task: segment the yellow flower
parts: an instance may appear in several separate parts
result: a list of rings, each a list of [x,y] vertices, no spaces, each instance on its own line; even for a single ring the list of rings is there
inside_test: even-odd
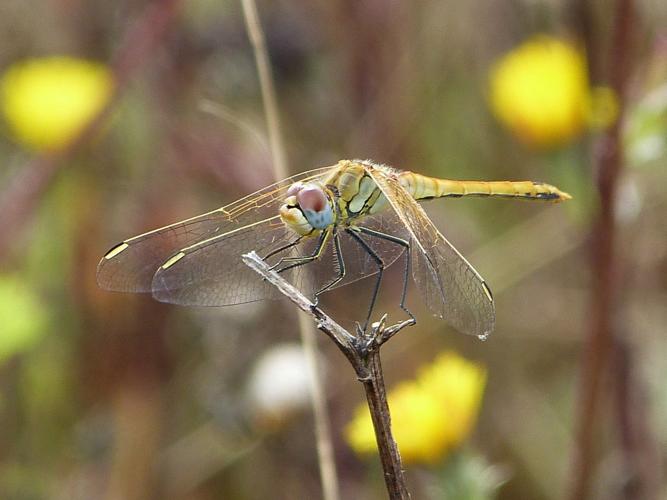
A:
[[[613,92],[606,88],[591,89],[588,80],[587,62],[583,53],[576,45],[553,37],[541,35],[528,40],[501,58],[492,70],[490,78],[490,98],[492,109],[497,118],[516,136],[523,142],[536,147],[552,147],[566,143],[582,133],[588,127],[600,128],[608,126],[616,119],[617,105]]]
[[[7,123],[17,141],[34,150],[57,150],[69,143],[104,106],[109,100],[112,90],[112,78],[109,70],[103,64],[67,57],[50,57],[23,61],[16,63],[6,70],[0,79],[0,103]]]
[[[388,393],[392,424],[392,429],[403,459],[407,463],[436,463],[447,451],[461,443],[469,434],[477,416],[486,380],[486,373],[483,368],[450,352],[441,355],[429,366],[422,369],[417,379],[401,384]],[[359,455],[373,454],[377,449],[373,427],[366,405],[359,405],[345,432],[348,443]]]
[[[447,410],[447,440],[450,445],[458,445],[470,432],[475,422],[481,401],[486,380],[486,371],[479,366],[451,352],[447,352],[440,355],[430,366],[426,367],[420,372],[418,381],[431,393],[438,395]]]

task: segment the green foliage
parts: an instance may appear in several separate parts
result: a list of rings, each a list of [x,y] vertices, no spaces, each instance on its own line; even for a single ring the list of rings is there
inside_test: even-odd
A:
[[[48,315],[38,296],[20,277],[12,275],[0,275],[0,363],[17,354],[23,353],[31,348],[41,340],[47,332],[48,324]]]
[[[469,452],[463,451],[452,455],[439,472],[438,483],[431,491],[430,498],[441,500],[492,500],[497,497],[500,488],[509,478],[507,470],[501,466],[489,464],[484,458]]]
[[[661,165],[664,169],[664,161],[667,156],[667,85],[663,85],[649,94],[630,111],[625,136],[628,160],[631,166],[639,167],[656,166]]]

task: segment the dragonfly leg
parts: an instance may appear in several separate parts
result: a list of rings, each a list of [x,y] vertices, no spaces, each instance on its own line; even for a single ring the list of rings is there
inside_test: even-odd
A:
[[[363,326],[362,331],[366,332],[378,295],[383,274],[385,266],[384,262],[377,254],[357,233],[357,232],[351,229],[345,229],[348,233],[371,257],[376,263],[378,267],[378,276],[376,281],[366,319]]]
[[[304,236],[299,236],[297,239],[274,250],[269,253],[265,256],[264,256],[262,260],[267,261],[271,257],[275,255],[291,248],[297,245],[303,240]],[[275,265],[271,266],[271,270],[281,265],[284,259],[280,259]]]
[[[406,250],[406,257],[405,261],[403,285],[400,303],[400,307],[410,318],[416,322],[416,319],[409,309],[406,307],[405,303],[407,295],[407,290],[411,265],[411,247],[408,241],[401,238],[367,228],[362,226],[358,226],[358,229],[363,233],[370,236],[389,241],[404,247]]]
[[[346,268],[341,248],[340,239],[337,229],[334,228],[333,232],[334,256],[338,265],[338,276],[321,288],[315,293],[315,305],[319,304],[319,295],[330,289],[344,279],[346,272]]]
[[[278,274],[283,272],[319,259],[332,232],[332,229],[326,229],[321,234],[319,238],[318,243],[314,251],[310,255],[293,257],[287,257],[281,258],[279,262],[271,268],[276,268],[286,263],[289,264],[277,270]]]

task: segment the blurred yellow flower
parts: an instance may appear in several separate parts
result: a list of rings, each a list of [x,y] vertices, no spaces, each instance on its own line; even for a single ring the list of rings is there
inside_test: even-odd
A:
[[[566,143],[583,132],[587,128],[603,128],[613,123],[617,115],[617,103],[614,93],[605,87],[591,89],[588,80],[587,62],[583,53],[576,45],[557,38],[541,35],[530,39],[508,53],[497,62],[490,75],[490,98],[492,109],[497,118],[516,136],[523,142],[531,146],[548,148]]]
[[[1,326],[0,333],[0,362],[14,355],[25,351],[34,345],[44,335],[47,324],[46,312],[32,291],[17,277],[5,275],[0,275],[0,322]]]
[[[17,141],[33,150],[58,150],[71,141],[102,108],[109,100],[112,90],[112,76],[107,67],[99,63],[62,56],[21,61],[8,68],[0,78],[0,104],[7,123]]]
[[[404,462],[432,464],[441,459],[447,451],[458,445],[468,436],[477,417],[486,379],[486,372],[484,368],[463,358],[452,352],[442,353],[431,365],[423,368],[415,380],[402,383],[388,393],[388,399],[392,421],[392,429]],[[356,409],[353,418],[345,430],[346,438],[351,447],[360,455],[375,453],[377,449],[373,427],[367,407],[364,403]]]

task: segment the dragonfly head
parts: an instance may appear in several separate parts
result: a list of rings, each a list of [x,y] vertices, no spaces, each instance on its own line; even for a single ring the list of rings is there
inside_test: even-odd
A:
[[[300,182],[296,182],[290,186],[287,192],[287,197],[280,209],[280,215],[283,223],[301,235],[307,235],[314,230],[322,230],[331,225],[334,221],[333,203],[324,188],[320,185],[312,183],[305,184]]]

